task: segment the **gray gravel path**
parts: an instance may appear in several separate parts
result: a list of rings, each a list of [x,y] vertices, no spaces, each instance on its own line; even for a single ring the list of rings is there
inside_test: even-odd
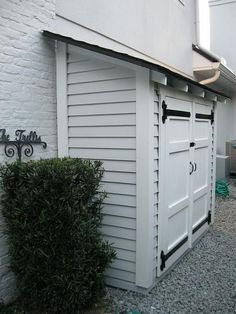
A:
[[[212,313],[221,314],[231,314],[236,313],[236,187],[231,185],[231,196],[224,200],[217,198],[216,211],[216,217],[214,225],[210,228],[209,232],[201,239],[190,253],[159,283],[146,295],[130,292],[112,288],[107,288],[107,293],[106,300],[108,304],[109,313],[113,314],[127,313],[136,310],[143,314],[152,314],[156,313],[169,314],[208,314]]]

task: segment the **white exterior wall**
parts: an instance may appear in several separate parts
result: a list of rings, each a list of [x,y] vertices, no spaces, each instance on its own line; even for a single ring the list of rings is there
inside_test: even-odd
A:
[[[209,0],[210,13],[211,47],[212,51],[225,59],[228,67],[234,71],[236,71],[236,53],[235,55],[236,47],[235,37],[236,21],[236,0]],[[236,139],[236,127],[235,123],[236,117],[236,91],[233,96],[231,101],[229,100],[225,103],[218,103],[217,132],[217,154],[225,154],[225,142]]]
[[[225,155],[226,153],[226,143],[227,141],[236,139],[235,133],[233,129],[234,127],[235,122],[234,117],[234,107],[235,107],[230,100],[227,100],[226,103],[217,102],[217,142],[216,153],[221,155]]]
[[[36,147],[33,159],[54,157],[57,155],[56,136],[56,98],[55,75],[55,61],[54,42],[43,37],[40,32],[46,26],[50,27],[54,23],[55,1],[53,0],[24,1],[8,0],[0,0],[0,88],[1,92],[0,99],[0,112],[1,128],[6,128],[11,137],[14,138],[14,131],[17,129],[35,130],[48,145],[46,151],[41,147]],[[14,290],[14,279],[9,270],[9,261],[7,245],[7,241],[3,233],[3,222],[0,217],[0,300],[8,301],[12,297]],[[2,162],[7,160],[4,155],[4,146],[0,144],[0,161]]]
[[[79,40],[85,41],[115,50],[119,50],[130,54],[138,52],[161,62],[161,63],[192,77],[193,73],[192,68],[192,47],[191,45],[194,41],[195,32],[194,28],[195,14],[195,1],[164,0],[125,0],[108,1],[104,0],[71,0],[67,1],[61,0],[57,0],[56,5],[57,20],[56,27],[56,31]]]
[[[236,24],[236,20],[235,16],[236,12],[236,0],[209,0],[210,12],[211,47],[211,51],[226,59],[228,67],[235,71],[236,71],[236,57],[235,53],[236,47],[235,34]]]

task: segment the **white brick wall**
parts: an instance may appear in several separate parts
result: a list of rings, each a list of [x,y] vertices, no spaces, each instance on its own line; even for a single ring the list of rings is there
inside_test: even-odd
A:
[[[13,137],[15,129],[35,130],[49,146],[45,151],[40,147],[36,147],[33,159],[54,157],[57,156],[56,135],[56,107],[55,54],[54,43],[52,40],[44,38],[41,34],[41,30],[53,25],[55,18],[55,0],[0,0],[0,128],[6,128],[8,133]],[[14,280],[13,276],[9,271],[9,259],[7,253],[7,241],[3,233],[3,223],[0,216],[0,300],[9,301],[14,293]],[[0,163],[6,160],[3,153],[4,147],[0,144]]]

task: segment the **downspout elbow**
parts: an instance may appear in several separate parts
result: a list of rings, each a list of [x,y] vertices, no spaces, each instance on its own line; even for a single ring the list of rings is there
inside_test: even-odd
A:
[[[220,76],[220,70],[217,69],[215,72],[215,74],[211,77],[207,79],[205,79],[199,82],[199,83],[203,85],[207,85],[213,83],[218,80],[218,79]]]

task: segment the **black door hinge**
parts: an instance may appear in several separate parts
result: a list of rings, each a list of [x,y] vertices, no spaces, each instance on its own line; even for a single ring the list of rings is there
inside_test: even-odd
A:
[[[187,111],[183,111],[170,109],[167,109],[167,106],[164,100],[162,102],[162,108],[163,110],[162,121],[164,125],[166,119],[167,119],[168,116],[174,116],[185,117],[189,118],[191,115],[191,113]]]
[[[203,119],[210,120],[212,125],[214,122],[214,112],[215,111],[211,110],[211,114],[207,115],[208,114],[204,114],[196,113],[195,118],[198,119]]]
[[[188,236],[187,236],[181,241],[173,248],[172,248],[166,255],[162,249],[160,256],[161,261],[160,270],[163,271],[166,266],[165,262],[182,246],[188,241]]]
[[[197,144],[195,142],[190,142],[190,147],[193,147]]]
[[[160,259],[161,257],[161,261],[160,270],[163,271],[166,266],[165,264],[166,258],[166,254],[165,256],[163,249],[161,252]]]
[[[214,122],[214,112],[215,111],[211,110],[211,124],[215,123]]]
[[[211,218],[211,211],[209,211],[207,217],[193,229],[192,234],[196,233],[199,229],[207,223],[208,223],[208,225],[210,224],[212,219]]]
[[[166,118],[167,120],[167,106],[164,100],[163,99],[162,106],[163,111],[162,120],[162,121],[164,125]]]
[[[211,213],[211,211],[208,212],[208,216],[207,219],[208,217],[207,221],[209,225],[210,224],[212,220]]]

